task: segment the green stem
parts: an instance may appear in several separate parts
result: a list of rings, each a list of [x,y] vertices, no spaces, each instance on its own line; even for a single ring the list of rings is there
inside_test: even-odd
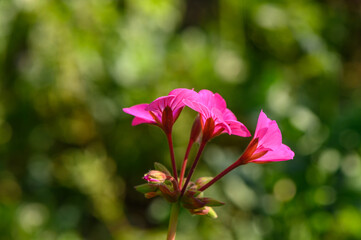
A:
[[[177,224],[178,220],[178,216],[180,208],[180,203],[178,202],[174,203],[172,205],[170,217],[168,231],[167,240],[175,240]]]

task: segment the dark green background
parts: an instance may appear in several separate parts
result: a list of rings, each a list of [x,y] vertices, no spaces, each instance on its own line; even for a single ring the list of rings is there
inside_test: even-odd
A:
[[[234,171],[205,193],[224,202],[225,206],[216,209],[219,217],[215,220],[181,211],[177,239],[244,239],[248,240],[275,239],[309,240],[318,239],[361,239],[361,47],[361,3],[356,0],[210,0],[128,0],[124,1],[106,0],[0,0],[0,239],[76,240],[81,239],[165,239],[170,205],[159,198],[147,200],[132,187],[143,182],[142,177],[158,161],[170,167],[166,138],[157,127],[145,125],[131,127],[131,117],[123,112],[121,108],[151,101],[177,87],[209,89],[220,94],[226,99],[228,106],[253,134],[259,112],[262,108],[270,118],[277,120],[283,135],[283,141],[295,151],[295,159],[291,161],[261,165],[249,164]],[[195,176],[214,176],[238,158],[250,139],[223,135],[213,140],[207,147]],[[180,166],[195,113],[186,108],[174,128],[175,153]]]

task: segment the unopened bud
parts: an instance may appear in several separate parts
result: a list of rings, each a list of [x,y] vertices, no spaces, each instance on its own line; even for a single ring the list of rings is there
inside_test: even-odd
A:
[[[208,216],[214,219],[218,217],[216,212],[212,209],[214,208],[208,207],[204,207],[208,209],[208,211],[207,216]]]
[[[147,181],[149,182],[156,183],[163,183],[166,179],[167,178],[166,174],[160,171],[154,170],[152,170],[145,174],[143,178]]]
[[[189,210],[191,214],[200,215],[206,215],[214,219],[218,217],[216,213],[213,209],[213,208],[206,206],[205,207],[197,209],[189,209]]]
[[[203,208],[193,209],[189,209],[189,210],[191,214],[200,215],[207,215],[209,213],[209,209],[211,208],[207,207],[201,207]]]
[[[203,186],[213,179],[212,177],[200,177],[202,178],[198,178],[195,183],[195,184],[197,187],[197,189],[201,188]]]

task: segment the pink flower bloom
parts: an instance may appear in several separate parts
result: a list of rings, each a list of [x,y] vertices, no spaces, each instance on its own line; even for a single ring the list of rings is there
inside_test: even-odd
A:
[[[262,110],[258,119],[258,120],[254,137],[248,146],[244,153],[239,160],[241,164],[245,164],[249,162],[260,163],[265,163],[269,162],[290,160],[294,158],[294,153],[289,147],[282,143],[282,136],[277,124],[275,120],[270,120]]]
[[[214,93],[208,90],[201,90],[198,94],[196,98],[190,99],[186,99],[183,101],[186,105],[199,113],[201,117],[200,119],[202,127],[203,137],[203,141],[207,141],[214,137],[224,133],[246,137],[251,136],[248,130],[242,123],[238,121],[235,115],[227,108],[225,100],[217,93]]]
[[[194,97],[197,93],[192,90],[181,88],[172,90],[167,96],[160,97],[155,100],[149,104],[140,104],[133,106],[129,108],[123,108],[123,111],[129,114],[134,116],[132,123],[133,126],[138,125],[144,123],[153,124],[158,126],[162,128],[166,133],[170,133],[170,132],[175,121],[176,121],[185,105],[182,100]]]

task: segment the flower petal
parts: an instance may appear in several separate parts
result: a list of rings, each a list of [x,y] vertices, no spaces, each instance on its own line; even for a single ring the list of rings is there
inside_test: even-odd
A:
[[[220,110],[222,112],[224,112],[226,108],[226,101],[217,93],[214,94],[214,93],[208,90],[204,89],[198,92],[199,98],[199,99],[197,100],[206,106],[210,109],[212,108],[216,108]]]
[[[212,116],[211,112],[206,106],[201,103],[195,101],[187,100],[189,99],[184,99],[183,101],[185,105],[197,112],[201,115],[201,118],[204,124],[204,120]]]
[[[188,89],[184,88],[173,89],[169,94],[169,96],[173,96],[175,97],[172,101],[170,107],[171,105],[172,110],[175,111],[180,108],[182,108],[185,106],[183,102],[184,99],[194,99],[196,98],[198,94],[193,90]]]
[[[172,100],[176,97],[174,96],[163,96],[156,99],[148,105],[148,107],[144,110],[151,111],[157,111],[161,112],[163,111],[165,107],[169,106],[170,108]]]
[[[257,124],[255,135],[255,138],[259,138],[259,146],[261,146],[272,149],[277,148],[282,144],[282,137],[281,132],[276,122],[276,121],[269,119],[263,111],[261,111]]]
[[[225,122],[229,125],[230,129],[231,127],[232,135],[235,135],[243,137],[250,137],[251,135],[247,128],[241,122],[232,120],[229,120]]]
[[[284,161],[293,159],[294,156],[294,152],[286,145],[285,144],[281,144],[277,149],[273,149],[272,151],[268,151],[266,154],[259,158],[251,161],[250,162],[258,163],[262,163],[280,161]]]
[[[133,126],[136,125],[143,123],[156,123],[155,121],[149,112],[150,111],[144,110],[147,108],[148,104],[137,104],[139,105],[135,105],[129,108],[123,108],[123,111],[128,114],[135,116],[135,118],[132,123]]]

